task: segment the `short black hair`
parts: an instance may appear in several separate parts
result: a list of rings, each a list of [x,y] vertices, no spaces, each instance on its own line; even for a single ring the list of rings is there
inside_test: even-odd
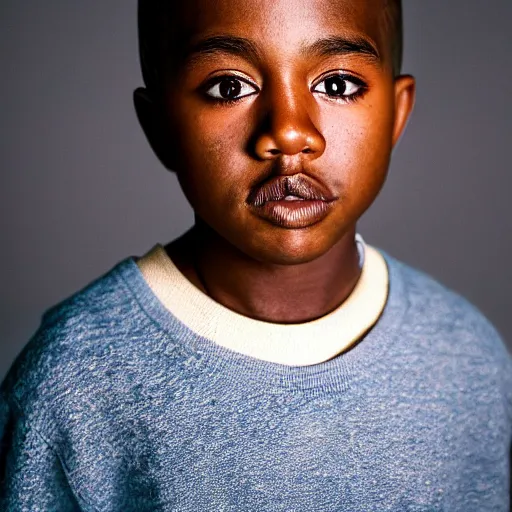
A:
[[[383,12],[385,27],[391,39],[392,61],[393,72],[395,77],[399,75],[402,67],[403,53],[403,25],[402,2],[401,0],[385,0],[385,4]]]
[[[138,0],[138,19],[139,51],[142,73],[144,82],[149,91],[156,93],[160,92],[165,82],[165,69],[173,52],[173,43],[169,35],[172,25],[172,16],[176,9],[171,0]],[[402,6],[401,0],[384,0],[383,17],[383,22],[391,38],[392,52],[392,63],[394,75],[398,76],[401,71],[403,47],[403,29]]]
[[[171,49],[171,45],[169,40],[170,20],[171,12],[170,5],[171,1],[155,0],[138,0],[138,22],[139,56],[143,79],[145,84],[149,91],[154,92],[161,87],[164,80],[163,71],[167,59],[165,57]]]

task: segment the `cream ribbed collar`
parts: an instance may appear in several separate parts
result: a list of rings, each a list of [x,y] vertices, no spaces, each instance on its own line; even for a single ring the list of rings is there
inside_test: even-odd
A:
[[[196,333],[224,347],[251,357],[285,365],[298,366],[318,364],[334,357],[347,350],[373,326],[381,314],[386,303],[388,291],[388,270],[383,256],[375,249],[365,244],[358,235],[357,241],[364,247],[364,260],[360,277],[350,296],[334,311],[316,320],[299,324],[277,324],[256,320],[237,313],[216,302],[197,288],[179,271],[160,243],[156,246],[136,262],[147,283],[160,302],[179,320]]]

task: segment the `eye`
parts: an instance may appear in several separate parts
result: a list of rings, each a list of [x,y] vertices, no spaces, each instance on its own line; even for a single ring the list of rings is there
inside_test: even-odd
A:
[[[225,101],[234,101],[250,95],[258,91],[256,87],[241,79],[233,76],[224,76],[222,77],[217,77],[210,82],[204,92],[209,96],[218,100]]]
[[[320,82],[313,88],[313,92],[318,92],[334,98],[347,99],[345,100],[354,99],[365,90],[366,86],[362,81],[356,78],[337,74],[339,75],[331,75]]]

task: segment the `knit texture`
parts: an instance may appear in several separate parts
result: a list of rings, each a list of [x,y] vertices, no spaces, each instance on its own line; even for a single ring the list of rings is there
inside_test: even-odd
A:
[[[162,306],[148,287],[133,258],[128,258],[83,290],[45,313],[41,326],[13,366],[3,384],[0,406],[1,449],[0,468],[0,510],[10,512],[65,511],[274,512],[395,511],[506,512],[509,504],[509,458],[512,429],[512,360],[496,331],[473,306],[432,279],[383,253],[389,268],[390,289],[387,304],[377,324],[350,351],[317,365],[296,367],[263,361],[231,351],[193,333]]]

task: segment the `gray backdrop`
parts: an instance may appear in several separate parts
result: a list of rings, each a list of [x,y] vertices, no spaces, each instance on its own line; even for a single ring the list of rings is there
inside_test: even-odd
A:
[[[126,256],[145,253],[156,241],[164,243],[181,233],[192,223],[192,215],[173,176],[161,168],[139,129],[131,102],[132,89],[141,84],[136,42],[136,0],[2,0],[0,8],[1,115],[0,122],[1,288],[0,333],[0,379],[39,323],[42,312],[105,272]],[[404,0],[406,32],[405,70],[418,78],[418,96],[415,113],[393,159],[388,185],[359,227],[366,240],[432,275],[470,299],[493,321],[510,345],[512,341],[512,268],[510,264],[512,216],[510,211],[512,127],[512,2],[508,0]]]

